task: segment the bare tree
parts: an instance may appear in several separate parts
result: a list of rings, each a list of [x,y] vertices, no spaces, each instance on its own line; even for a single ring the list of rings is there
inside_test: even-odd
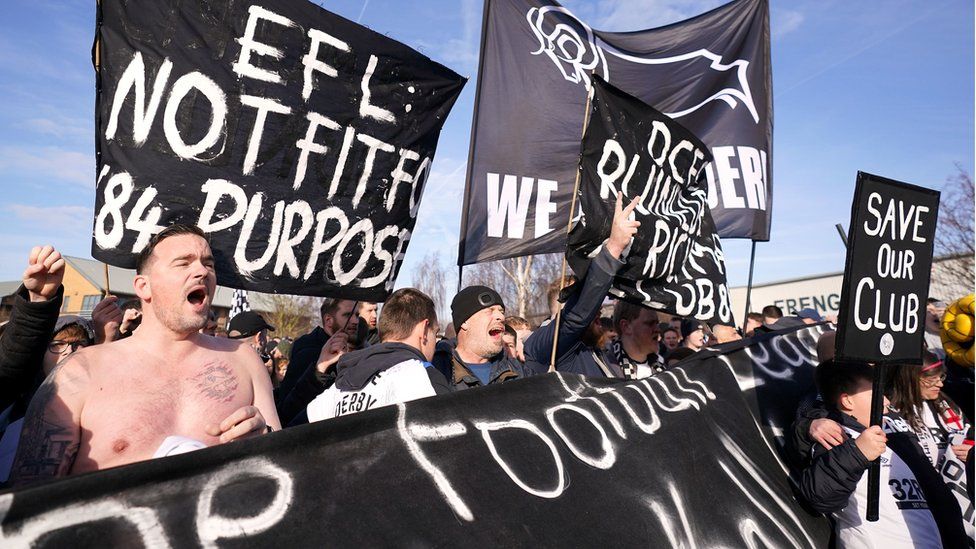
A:
[[[935,243],[935,253],[937,257],[949,257],[953,259],[941,262],[940,268],[950,277],[970,284],[974,278],[974,183],[971,175],[957,165],[958,173],[948,178],[942,192]]]
[[[308,297],[274,294],[268,294],[266,298],[270,306],[270,310],[267,314],[267,322],[276,327],[275,336],[296,338],[306,333],[311,329],[316,310],[313,299]]]
[[[524,318],[543,318],[548,315],[547,291],[550,284],[558,278],[562,259],[562,254],[542,254],[538,255],[506,259],[474,265],[465,269],[464,285],[479,284],[494,288],[509,306],[509,314],[515,314]]]
[[[443,262],[439,251],[426,254],[421,263],[416,266],[412,274],[412,285],[419,290],[427,294],[434,301],[438,317],[442,325],[446,325],[450,318],[449,309],[449,302],[453,295],[453,287],[451,283],[454,279],[449,269]]]

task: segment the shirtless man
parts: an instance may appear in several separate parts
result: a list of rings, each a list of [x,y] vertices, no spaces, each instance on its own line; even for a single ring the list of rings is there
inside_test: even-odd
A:
[[[11,472],[11,485],[21,485],[53,477],[70,475],[118,466],[205,445],[210,446],[280,426],[273,402],[272,386],[266,370],[252,349],[236,340],[214,338],[198,332],[206,323],[216,284],[213,256],[203,233],[195,227],[174,225],[156,235],[139,257],[134,285],[136,294],[142,301],[143,318],[140,328],[129,338],[81,349],[61,362],[38,390],[29,407],[18,450]]]

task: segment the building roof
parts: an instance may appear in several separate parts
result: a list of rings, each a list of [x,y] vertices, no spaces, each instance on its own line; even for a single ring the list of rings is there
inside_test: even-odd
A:
[[[105,291],[104,263],[94,260],[68,256],[64,256],[65,261],[88,281],[99,290]],[[136,274],[134,270],[109,266],[109,290],[113,295],[124,296],[134,296],[134,279]],[[248,301],[251,309],[260,312],[269,312],[274,308],[270,297],[266,294],[248,291]],[[218,285],[212,303],[215,307],[230,308],[232,304],[233,294],[233,289]],[[0,282],[0,296],[5,296],[14,293],[22,281],[11,281],[9,282]]]

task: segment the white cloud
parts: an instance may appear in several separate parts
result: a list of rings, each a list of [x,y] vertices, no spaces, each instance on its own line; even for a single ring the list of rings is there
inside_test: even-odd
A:
[[[89,189],[94,189],[95,169],[94,154],[84,153],[57,147],[37,147],[7,146],[0,148],[0,173],[4,173],[6,179],[16,180],[23,177],[42,178],[79,185]]]
[[[11,204],[6,207],[17,218],[27,223],[43,227],[45,233],[50,234],[63,233],[67,235],[73,233],[90,231],[94,215],[92,206],[39,206],[23,204]]]
[[[79,138],[92,136],[94,132],[93,124],[86,120],[78,118],[72,118],[64,117],[60,118],[50,117],[43,117],[41,118],[33,118],[23,121],[20,126],[30,131],[44,135],[49,135],[60,139],[69,138]]]
[[[430,51],[432,57],[462,72],[473,74],[477,67],[479,57],[481,8],[480,3],[473,0],[463,0],[460,2],[461,32],[459,37],[451,38],[443,42],[434,44],[424,41],[420,41],[416,44],[420,49]]]
[[[681,21],[708,11],[725,2],[721,0],[604,0],[597,4],[594,19],[591,24],[598,30],[618,32],[642,30],[653,28]]]
[[[779,39],[788,34],[798,29],[804,21],[805,17],[802,12],[794,10],[785,10],[773,9],[771,15],[771,34],[773,39]]]

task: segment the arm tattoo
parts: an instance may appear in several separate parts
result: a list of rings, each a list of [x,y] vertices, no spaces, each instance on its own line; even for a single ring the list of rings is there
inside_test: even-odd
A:
[[[192,378],[196,386],[204,395],[212,400],[219,402],[230,402],[234,397],[239,384],[236,376],[229,366],[221,362],[217,361],[205,365],[199,374]]]
[[[32,399],[25,416],[16,456],[11,468],[10,484],[16,486],[30,484],[38,481],[67,475],[75,460],[80,445],[79,440],[78,426],[74,424],[67,424],[63,416],[67,406],[57,395],[56,374],[52,374],[39,388]]]

